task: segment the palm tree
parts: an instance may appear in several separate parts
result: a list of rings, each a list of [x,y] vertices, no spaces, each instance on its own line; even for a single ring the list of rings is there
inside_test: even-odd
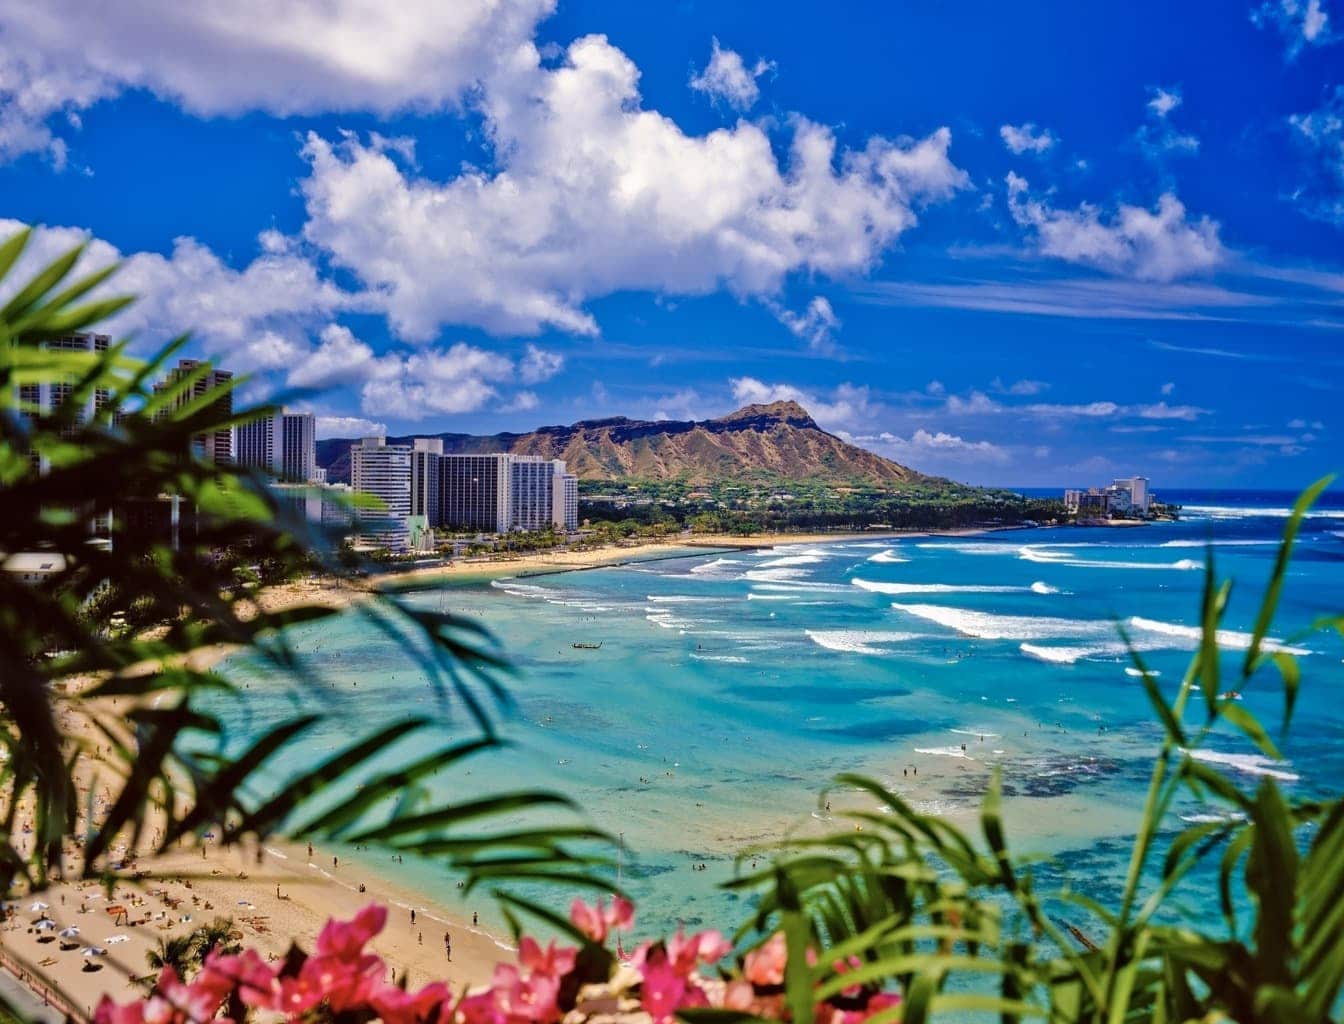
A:
[[[238,941],[242,936],[231,918],[217,917],[212,921],[200,926],[186,934],[160,938],[157,947],[146,952],[146,960],[153,973],[152,977],[142,980],[142,985],[150,992],[162,969],[171,966],[179,978],[189,981],[201,967],[209,954],[217,950],[226,955],[238,953],[242,948]]]
[[[593,860],[568,844],[602,838],[582,825],[500,828],[501,813],[572,806],[554,794],[529,790],[484,800],[430,803],[419,783],[498,743],[496,718],[510,707],[506,663],[492,637],[471,619],[414,606],[390,587],[374,586],[355,612],[398,641],[426,674],[439,700],[432,713],[395,721],[277,783],[261,775],[332,715],[321,699],[321,681],[291,648],[286,627],[339,614],[317,603],[265,612],[233,572],[238,565],[261,564],[270,579],[316,570],[350,582],[364,567],[340,546],[343,538],[307,521],[278,499],[263,473],[203,458],[193,439],[222,432],[274,411],[268,406],[229,408],[240,377],[205,387],[207,364],[172,376],[166,369],[187,340],[175,339],[147,358],[134,358],[125,340],[81,352],[58,341],[91,329],[132,302],[130,297],[98,297],[116,266],[76,275],[83,250],[74,248],[24,281],[13,280],[29,231],[0,242],[0,553],[37,552],[58,556],[60,569],[36,584],[0,570],[0,892],[41,888],[54,871],[73,878],[62,847],[72,839],[83,843],[83,875],[112,881],[120,874],[109,853],[115,846],[162,851],[213,830],[226,845],[282,834],[298,839],[380,844],[398,852],[438,857],[476,883],[523,876],[586,879]],[[186,655],[218,642],[249,649],[313,696],[318,709],[296,714],[240,748],[227,743],[217,704],[233,687],[218,673],[194,667]],[[112,799],[82,822],[76,784],[93,752],[62,729],[58,707],[87,722],[108,756],[98,769]],[[132,527],[131,505],[173,501],[194,513],[195,530],[181,529],[176,539]],[[390,767],[370,764],[392,748],[415,751]],[[17,840],[28,817],[37,841],[31,847]],[[461,717],[449,742],[440,725]],[[148,821],[159,825],[157,845],[150,842]],[[91,544],[91,520],[106,534]]]

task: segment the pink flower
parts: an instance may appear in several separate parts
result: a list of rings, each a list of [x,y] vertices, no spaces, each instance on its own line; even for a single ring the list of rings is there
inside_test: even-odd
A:
[[[375,904],[370,904],[358,912],[353,920],[346,922],[329,920],[318,935],[315,951],[315,956],[332,956],[349,960],[359,956],[367,942],[382,930],[386,923],[387,911],[385,907]]]
[[[709,930],[685,938],[680,930],[667,944],[668,954],[680,972],[688,976],[698,963],[714,964],[732,950],[731,944],[717,931]]]
[[[571,921],[581,932],[596,943],[603,943],[606,939],[609,929],[628,930],[634,925],[634,908],[631,902],[619,896],[614,896],[611,907],[607,908],[600,897],[592,908],[578,898],[573,901],[570,912]]]
[[[370,996],[369,1005],[386,1024],[417,1024],[428,1019],[434,1011],[450,998],[450,993],[445,983],[436,982],[425,985],[419,992],[410,993],[391,985],[384,985]]]
[[[534,973],[525,976],[513,965],[502,964],[496,966],[492,983],[492,991],[503,1020],[508,1024],[523,1024],[528,1021],[537,1024],[550,1024],[561,1017],[557,1002],[559,991],[559,979],[551,975]]]
[[[702,990],[691,983],[686,972],[679,969],[668,957],[667,951],[662,946],[654,946],[647,949],[639,968],[642,977],[641,992],[641,1004],[643,1009],[650,1014],[655,1024],[663,1024],[671,1019],[678,1008],[707,1005],[707,1000]]]
[[[504,1024],[504,1017],[493,990],[487,990],[476,994],[464,997],[458,1004],[453,1018],[456,1024]],[[113,1024],[122,1024],[122,1022],[113,1022]],[[135,1024],[135,1022],[126,1022],[126,1024]]]
[[[254,1008],[274,1009],[278,991],[275,973],[256,951],[249,949],[238,955],[222,955],[216,951],[208,956],[196,984],[211,986],[217,991],[221,1002],[235,989],[244,1005]]]
[[[784,984],[784,974],[787,961],[787,946],[782,933],[775,933],[766,943],[746,955],[744,962],[744,977],[753,984],[760,986],[775,986]]]
[[[607,918],[607,923],[613,928],[619,930],[629,930],[633,928],[635,917],[635,909],[632,902],[618,895],[613,895],[611,910]]]
[[[591,907],[580,898],[576,897],[571,905],[570,914],[570,919],[577,929],[594,942],[600,943],[604,942],[607,934],[606,924],[601,911],[601,902],[600,898],[595,907]]]
[[[518,959],[520,963],[531,971],[559,978],[571,972],[574,968],[577,958],[577,950],[570,948],[558,948],[553,940],[543,953],[537,941],[525,935],[520,941]]]

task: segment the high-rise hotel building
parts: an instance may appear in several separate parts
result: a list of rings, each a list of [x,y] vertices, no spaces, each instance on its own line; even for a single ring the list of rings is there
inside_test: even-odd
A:
[[[155,393],[167,391],[179,385],[184,378],[199,374],[188,387],[177,393],[172,402],[172,408],[180,408],[225,385],[232,379],[232,372],[216,369],[197,359],[180,359],[164,381],[154,384]],[[224,428],[195,436],[192,441],[192,450],[197,456],[218,465],[232,461],[232,427]],[[225,390],[218,394],[209,405],[211,414],[222,419],[230,417],[233,411],[233,390]]]
[[[440,482],[443,453],[443,442],[441,438],[414,438],[411,455],[411,515],[424,517],[431,526],[440,524],[440,505],[441,493]]]
[[[512,456],[505,454],[447,454],[440,458],[440,525],[456,530],[504,533],[510,529],[510,463]]]
[[[238,426],[234,432],[234,456],[238,464],[264,469],[283,483],[311,483],[317,481],[315,422],[315,414],[281,410],[273,415]]]
[[[21,404],[21,414],[50,416],[72,399],[77,381],[73,379],[21,384],[18,388],[18,397]],[[48,350],[98,353],[107,351],[110,344],[110,335],[82,332],[44,340],[40,346]],[[100,388],[94,390],[79,409],[72,411],[76,422],[87,422],[110,401],[110,391]],[[37,454],[33,453],[32,459],[39,470],[45,470]]]
[[[394,548],[404,547],[407,540],[407,519],[411,514],[411,465],[412,447],[404,445],[387,445],[385,437],[367,437],[351,448],[351,483],[354,491],[373,496],[379,500],[382,507],[358,510],[357,517],[358,535],[367,542]]]

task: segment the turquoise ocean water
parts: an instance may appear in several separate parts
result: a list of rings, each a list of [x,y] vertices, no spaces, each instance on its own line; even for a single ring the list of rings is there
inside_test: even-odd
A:
[[[423,606],[470,613],[493,631],[519,671],[511,685],[518,709],[501,727],[513,744],[431,784],[440,799],[460,799],[519,786],[554,788],[578,799],[594,823],[624,838],[623,881],[639,903],[644,934],[676,925],[733,927],[747,910],[740,898],[718,889],[747,845],[838,826],[818,796],[838,771],[870,772],[920,807],[972,826],[990,766],[1002,765],[1013,848],[1050,855],[1044,875],[1080,883],[1102,900],[1117,889],[1159,734],[1115,629],[1119,619],[1173,698],[1194,643],[1207,543],[1221,574],[1236,580],[1224,638],[1230,668],[1246,641],[1291,495],[1189,496],[1184,521],[1133,528],[1031,529],[960,538],[870,538],[733,553],[713,552],[606,569],[426,589],[413,598]],[[1273,635],[1301,654],[1305,680],[1285,763],[1269,763],[1229,734],[1216,736],[1208,756],[1249,783],[1268,773],[1299,794],[1338,788],[1344,773],[1344,646],[1334,633],[1289,640],[1321,613],[1344,611],[1344,503],[1336,499],[1306,522]],[[308,744],[317,757],[392,716],[443,710],[421,671],[360,615],[295,630],[294,643],[323,680],[336,721]],[[250,657],[226,661],[225,674],[250,688],[224,712],[235,737],[254,732],[293,711],[293,693],[262,682],[267,669]],[[396,867],[395,880],[441,902],[497,920],[483,896],[464,904],[441,866],[407,862]],[[1268,673],[1242,694],[1246,705],[1277,726],[1283,696]],[[836,791],[829,798],[834,811],[857,802],[857,794]],[[1179,813],[1191,821],[1209,810],[1189,803]],[[458,736],[470,732],[460,710],[453,712]],[[573,641],[602,642],[601,650],[575,650]],[[1208,897],[1197,880],[1187,898]]]

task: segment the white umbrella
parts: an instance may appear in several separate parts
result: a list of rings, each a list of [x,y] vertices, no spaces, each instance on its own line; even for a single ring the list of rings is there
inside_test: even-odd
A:
[[[30,912],[40,912],[50,908],[47,903],[40,901],[35,901],[30,907]]]
[[[93,946],[82,951],[81,956],[87,958],[107,956],[107,951],[103,947]]]
[[[33,923],[34,927],[40,930],[49,930],[54,928],[57,926],[55,921],[49,918],[43,918]]]
[[[61,930],[58,934],[61,938],[72,938],[77,937],[80,933],[79,927],[71,926]]]

